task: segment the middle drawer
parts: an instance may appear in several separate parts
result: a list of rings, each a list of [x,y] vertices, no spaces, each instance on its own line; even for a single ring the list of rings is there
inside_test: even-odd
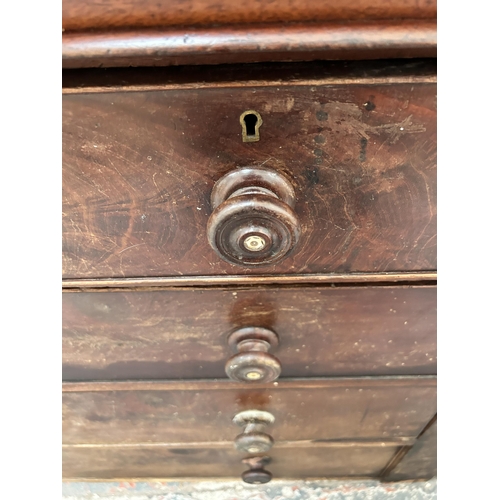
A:
[[[228,334],[236,328],[247,327],[262,327],[272,329],[279,336],[279,345],[271,351],[282,365],[281,377],[313,377],[387,375],[432,375],[436,373],[436,286],[324,286],[320,287],[287,287],[186,289],[68,292],[63,293],[63,380],[70,381],[108,380],[227,378],[223,367],[234,352],[228,344]]]

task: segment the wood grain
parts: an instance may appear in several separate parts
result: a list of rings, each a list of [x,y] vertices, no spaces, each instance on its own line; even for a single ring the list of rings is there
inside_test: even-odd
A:
[[[63,95],[63,278],[90,278],[274,274],[431,271],[436,269],[436,84],[419,83],[392,85],[340,85],[159,91]],[[237,166],[264,165],[287,175],[293,181],[297,194],[296,212],[302,225],[302,236],[294,256],[262,270],[241,269],[221,261],[211,249],[206,236],[206,226],[210,211],[209,195],[216,180]],[[239,117],[244,109],[256,109],[263,117],[260,142],[242,143]]]
[[[226,289],[176,289],[170,290],[63,293],[63,378],[68,381],[97,380],[225,378],[224,365],[233,352],[226,342],[231,329],[246,326],[271,327],[280,337],[280,346],[271,352],[282,364],[282,377],[385,375],[432,375],[436,373],[436,287],[385,286],[381,287],[246,288],[238,287]]]
[[[272,61],[359,60],[372,59],[437,57],[437,37],[436,22],[431,20],[409,21],[398,20],[369,23],[322,23],[316,24],[240,26],[204,28],[162,28],[135,30],[75,32],[64,33],[62,44],[62,68],[152,66],[245,63]]]
[[[277,22],[283,23],[292,22],[318,22],[340,20],[367,19],[419,19],[436,18],[437,10],[437,0],[370,0],[338,0],[334,2],[327,0],[317,0],[311,4],[296,0],[279,0],[271,2],[252,0],[242,3],[231,0],[62,0],[62,24],[64,30],[75,30],[103,28],[167,26],[183,25],[187,26],[220,24],[247,24]]]
[[[417,436],[436,411],[436,386],[434,377],[397,379],[388,378],[369,379],[324,379],[321,386],[315,388],[315,381],[302,380],[303,390],[289,383],[252,388],[245,384],[218,382],[211,380],[195,382],[164,382],[153,390],[147,389],[141,390],[141,383],[108,383],[108,390],[80,392],[70,391],[74,384],[63,391],[63,444],[103,443],[116,444],[221,441],[232,441],[240,430],[230,421],[237,412],[248,409],[259,409],[271,412],[277,418],[270,431],[275,441],[307,440],[380,441]],[[87,389],[92,389],[92,384],[86,383]],[[98,388],[102,383],[93,383]],[[112,390],[122,385],[121,390]]]
[[[238,478],[246,468],[241,462],[242,456],[231,446],[224,448],[193,448],[180,446],[174,449],[167,447],[145,447],[91,448],[63,447],[63,477],[67,480],[93,479],[97,480],[162,478],[166,479],[183,477],[230,478]],[[398,449],[389,443],[385,446],[344,447],[320,447],[313,445],[296,449],[274,447],[270,452],[271,462],[266,468],[277,478],[356,477],[376,477],[385,464]]]
[[[431,479],[437,475],[437,418],[434,423],[428,427],[404,456],[384,478],[384,480],[391,481],[397,481],[411,479]]]

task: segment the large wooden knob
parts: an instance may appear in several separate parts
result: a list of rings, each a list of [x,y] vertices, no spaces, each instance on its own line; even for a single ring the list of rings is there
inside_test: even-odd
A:
[[[281,174],[273,170],[260,167],[243,167],[230,172],[217,181],[212,191],[211,202],[213,212],[208,220],[207,232],[210,245],[222,259],[233,264],[248,266],[275,264],[280,261],[294,249],[300,236],[300,227],[298,219],[293,210],[295,203],[295,194],[292,184]]]
[[[277,379],[281,372],[281,365],[278,359],[272,355],[268,353],[269,348],[278,346],[279,340],[278,335],[270,329],[259,327],[246,327],[235,330],[228,336],[228,343],[237,353],[226,361],[225,369],[227,376],[233,380],[243,382],[259,382],[264,383],[271,382]]]

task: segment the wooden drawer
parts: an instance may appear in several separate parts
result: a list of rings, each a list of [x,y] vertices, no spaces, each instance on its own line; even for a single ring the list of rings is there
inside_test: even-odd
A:
[[[276,442],[309,440],[316,441],[386,441],[394,440],[401,444],[413,441],[436,412],[436,381],[434,377],[379,377],[375,378],[327,379],[296,379],[280,380],[271,384],[257,384],[253,385],[213,380],[186,382],[104,382],[64,384],[63,405],[63,442],[68,445],[99,444],[181,443],[231,443],[241,431],[232,421],[233,416],[242,410],[264,410],[273,414],[276,420],[269,431]]]
[[[148,291],[78,292],[63,292],[63,380],[168,379],[225,378],[224,364],[233,353],[227,342],[228,335],[235,327],[254,326],[271,328],[279,335],[280,343],[271,353],[281,361],[283,377],[385,375],[430,375],[436,373],[436,288],[432,286],[325,286],[321,287],[290,287],[170,289]]]
[[[63,477],[67,479],[131,479],[192,477],[203,478],[238,478],[246,468],[241,462],[242,456],[231,446],[206,448],[194,447],[178,447],[142,445],[137,447],[123,446],[108,447],[104,446],[89,447],[67,446],[63,447]],[[277,478],[290,478],[377,477],[399,448],[393,444],[382,442],[362,445],[350,443],[344,444],[307,445],[299,447],[275,445],[272,452],[271,462],[266,468]]]
[[[420,78],[417,72],[414,77],[396,78],[313,78],[304,83],[242,82],[202,86],[162,88],[160,83],[145,91],[124,87],[120,90],[65,94],[63,98],[63,277],[72,278],[152,277],[185,275],[202,276],[233,274],[405,272],[436,270],[436,86],[431,77]],[[297,201],[294,209],[303,231],[293,254],[278,264],[257,268],[229,264],[221,260],[208,244],[206,227],[211,210],[210,195],[215,182],[228,172],[242,166],[264,166],[281,173],[293,183]],[[243,142],[240,116],[247,110],[257,110],[263,119],[259,142]]]

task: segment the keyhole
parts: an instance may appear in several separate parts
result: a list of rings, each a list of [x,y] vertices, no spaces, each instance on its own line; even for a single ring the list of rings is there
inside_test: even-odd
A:
[[[261,117],[259,113],[252,110],[248,110],[243,113],[240,117],[240,122],[242,126],[242,138],[243,142],[257,142],[260,138],[259,129],[263,122]]]
[[[246,130],[247,136],[254,136],[256,131],[256,125],[258,120],[256,115],[254,114],[249,114],[244,117],[244,119],[246,126]]]

